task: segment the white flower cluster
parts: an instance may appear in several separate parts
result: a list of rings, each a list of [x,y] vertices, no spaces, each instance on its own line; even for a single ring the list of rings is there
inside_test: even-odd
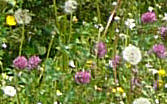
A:
[[[143,98],[141,97],[139,98],[134,100],[133,103],[134,104],[151,104],[149,100],[147,98]]]
[[[77,8],[77,2],[73,0],[68,0],[70,1],[66,1],[65,4],[64,9],[67,14],[70,14],[74,12]]]
[[[132,45],[130,45],[124,49],[123,54],[123,59],[127,61],[128,62],[133,65],[137,65],[141,60],[142,57],[141,52],[142,51],[138,50],[140,49]]]

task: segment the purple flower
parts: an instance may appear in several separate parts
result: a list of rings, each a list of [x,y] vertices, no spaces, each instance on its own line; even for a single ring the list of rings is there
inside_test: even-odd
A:
[[[81,84],[85,84],[89,83],[89,82],[91,78],[91,74],[87,71],[79,71],[81,72],[77,72],[75,75],[75,79],[76,83]]]
[[[143,14],[141,18],[141,21],[144,23],[151,23],[157,20],[156,16],[154,12],[147,12]]]
[[[160,32],[161,36],[165,38],[166,36],[167,38],[167,27],[161,27]]]
[[[157,44],[159,45],[154,45],[153,48],[153,52],[157,54],[158,57],[163,58],[165,57],[165,46],[162,44]]]
[[[35,56],[30,57],[28,61],[28,69],[32,69],[37,67],[41,61],[42,60],[38,57],[34,55]]]
[[[121,58],[121,57],[117,55],[114,57],[116,58],[110,61],[109,62],[109,66],[113,68],[117,67],[117,65],[118,65]]]
[[[101,42],[100,41],[97,45],[97,50],[98,48],[97,53],[98,57],[104,57],[106,52],[107,52],[107,51],[105,47],[105,43]]]
[[[27,65],[27,59],[23,56],[18,56],[18,57],[14,59],[13,64],[17,69],[24,69]]]

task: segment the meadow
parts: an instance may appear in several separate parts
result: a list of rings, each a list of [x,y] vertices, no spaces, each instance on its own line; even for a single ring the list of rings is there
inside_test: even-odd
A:
[[[0,3],[0,85],[0,104],[167,104],[167,20],[167,0],[81,0],[1,0]]]

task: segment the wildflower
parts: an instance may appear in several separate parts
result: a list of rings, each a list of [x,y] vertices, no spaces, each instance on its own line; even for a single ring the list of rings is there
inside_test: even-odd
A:
[[[147,69],[151,72],[152,72],[153,76],[154,75],[158,73],[158,70],[154,69]]]
[[[117,16],[113,18],[115,19],[113,20],[119,21],[120,19],[121,18]]]
[[[162,87],[164,83],[163,80],[158,80],[158,86],[161,87]]]
[[[117,4],[117,2],[115,1],[111,4],[114,6],[118,5]]]
[[[161,26],[160,31],[161,36],[165,38],[166,36],[167,38],[167,27],[162,27]]]
[[[156,21],[157,20],[156,16],[154,12],[147,12],[143,14],[141,18],[141,21],[144,23],[151,23]]]
[[[136,21],[133,19],[127,19],[127,21],[125,21],[125,25],[129,27],[131,29],[132,29],[136,26],[134,22]]]
[[[78,22],[78,20],[76,16],[73,16],[73,22],[76,23]]]
[[[163,14],[166,15],[161,19],[167,21],[167,13]]]
[[[124,91],[121,87],[117,87],[117,92],[123,93]]]
[[[57,92],[56,90],[57,96],[61,96],[62,94],[63,93],[59,91],[61,90],[57,90]]]
[[[65,2],[65,7],[64,5],[65,11],[68,15],[69,14],[73,13],[77,8],[77,2],[73,0],[69,0]]]
[[[153,46],[153,52],[157,54],[158,57],[163,58],[165,57],[165,46],[162,44],[157,44]]]
[[[27,59],[23,56],[18,56],[18,57],[14,59],[13,64],[17,69],[24,69],[28,64]]]
[[[167,88],[167,82],[165,85],[165,88]]]
[[[87,71],[79,71],[81,72],[77,72],[75,75],[75,79],[76,83],[81,84],[85,84],[89,83],[91,78],[91,74]]]
[[[148,8],[149,12],[151,12],[155,9],[154,8],[149,6]]]
[[[25,9],[26,10],[18,9],[17,12],[16,10],[14,15],[16,20],[18,24],[29,24],[32,19],[32,18],[29,13],[29,10]]]
[[[130,45],[124,49],[123,54],[123,59],[124,59],[128,62],[133,65],[137,65],[141,60],[142,56],[141,55],[141,51],[139,50],[140,49],[132,45]]]
[[[155,101],[156,104],[159,104],[159,100],[157,98]]]
[[[112,92],[115,93],[116,91],[115,87],[114,89],[113,87]]]
[[[136,99],[133,101],[133,104],[151,104],[151,102],[146,98],[141,97]]]
[[[3,88],[4,94],[5,94],[12,97],[15,95],[16,95],[16,89],[14,87],[10,86],[7,86]]]
[[[160,76],[165,77],[165,70],[161,69],[158,71],[159,75]]]
[[[16,24],[16,22],[14,16],[10,15],[9,14],[6,18],[6,21],[7,25],[11,26],[15,26]]]
[[[2,48],[6,49],[7,47],[7,46],[4,42],[2,45]]]
[[[74,65],[74,61],[72,60],[70,61],[69,62],[69,66],[73,68],[77,67]]]
[[[116,66],[118,65],[120,60],[120,56],[116,55],[115,58],[116,59],[110,60],[109,61],[109,66],[112,68],[118,67]]]
[[[37,67],[41,61],[42,60],[38,57],[34,55],[35,56],[30,57],[28,61],[28,69],[32,69],[37,68]]]
[[[97,52],[97,56],[100,57],[104,57],[106,52],[107,52],[106,48],[105,47],[105,43],[101,42],[100,41],[97,45],[97,50],[98,48]]]

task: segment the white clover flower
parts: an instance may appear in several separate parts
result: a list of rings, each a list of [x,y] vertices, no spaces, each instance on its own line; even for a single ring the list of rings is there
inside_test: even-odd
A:
[[[29,13],[29,10],[25,9],[26,10],[18,9],[19,10],[15,11],[14,15],[16,20],[18,24],[29,24],[32,19],[32,18]]]
[[[119,21],[120,19],[121,18],[117,16],[113,18],[115,19],[113,20]]]
[[[149,6],[148,9],[151,13],[154,9],[153,7]]]
[[[16,95],[16,89],[14,87],[10,86],[7,86],[3,88],[4,94],[5,94],[12,97],[15,95]]]
[[[156,104],[159,104],[159,100],[157,98],[155,101]]]
[[[131,29],[132,29],[136,26],[134,22],[136,21],[133,19],[127,19],[127,21],[125,21],[125,25],[129,27]]]
[[[163,14],[166,15],[161,19],[167,21],[167,13]]]
[[[115,1],[111,4],[114,6],[118,5],[117,4],[117,2]]]
[[[73,0],[68,0],[70,1],[66,1],[65,4],[64,9],[67,14],[70,14],[74,12],[77,8],[77,2]]]
[[[119,29],[117,27],[115,31],[117,33],[119,33]]]
[[[127,61],[128,62],[133,65],[137,65],[141,60],[142,56],[141,55],[141,51],[139,50],[140,49],[132,45],[130,45],[124,49],[123,54],[123,59]]]
[[[167,82],[165,85],[165,88],[167,88]]]
[[[72,61],[69,61],[69,65],[70,67],[75,68],[74,61],[70,60]]]
[[[7,46],[4,42],[2,45],[2,48],[6,49],[7,47]]]
[[[139,98],[134,100],[133,103],[134,104],[151,104],[151,102],[146,98],[141,97]]]

